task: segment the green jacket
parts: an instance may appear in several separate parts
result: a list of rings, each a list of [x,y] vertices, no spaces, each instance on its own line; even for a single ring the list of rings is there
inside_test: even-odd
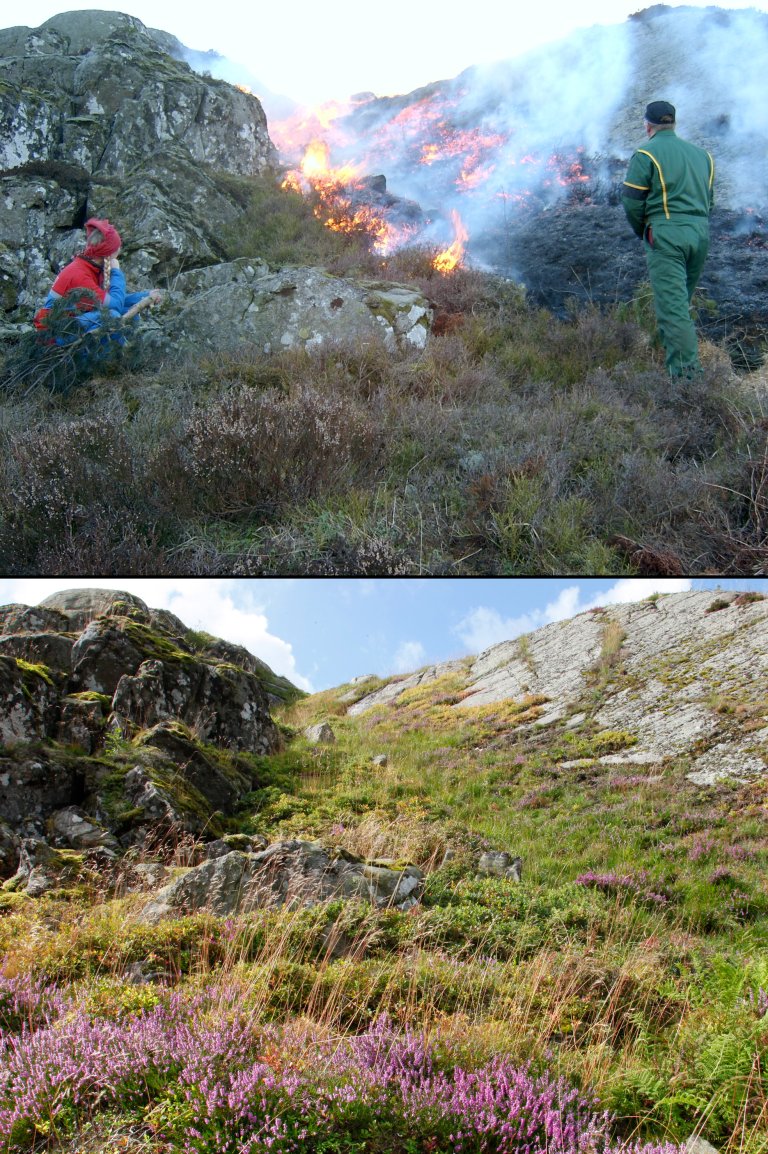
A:
[[[636,234],[642,237],[647,226],[656,218],[708,218],[714,203],[714,160],[707,151],[677,137],[673,129],[662,129],[651,136],[645,146],[637,150],[631,158],[622,190],[622,201],[628,219]]]

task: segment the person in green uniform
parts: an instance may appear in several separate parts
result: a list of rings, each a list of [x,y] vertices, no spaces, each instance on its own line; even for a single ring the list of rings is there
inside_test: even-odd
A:
[[[658,100],[648,104],[644,112],[647,146],[637,149],[630,160],[622,192],[622,201],[628,220],[636,235],[643,240],[656,317],[668,371],[673,376],[691,376],[702,371],[699,359],[697,333],[690,313],[690,304],[707,256],[709,245],[709,215],[714,203],[714,160],[706,150],[679,138],[675,133],[676,110],[668,101]]]

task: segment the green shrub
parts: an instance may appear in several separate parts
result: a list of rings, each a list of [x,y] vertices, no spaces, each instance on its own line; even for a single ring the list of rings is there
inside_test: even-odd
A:
[[[710,604],[705,611],[707,613],[713,613],[728,608],[730,604],[730,600],[722,598],[715,598]]]

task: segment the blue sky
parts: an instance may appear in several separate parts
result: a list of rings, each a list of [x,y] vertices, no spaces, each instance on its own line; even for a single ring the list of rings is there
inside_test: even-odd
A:
[[[243,4],[241,0],[219,0],[214,4],[172,0],[29,0],[19,8],[6,4],[5,26],[23,24],[35,28],[53,15],[70,10],[95,9],[126,12],[150,26],[173,34],[189,48],[204,51],[212,49],[243,67],[243,76],[226,75],[232,82],[256,77],[271,90],[311,104],[370,90],[382,95],[408,92],[433,81],[450,78],[470,66],[514,57],[537,46],[565,38],[577,28],[623,23],[630,14],[650,5],[633,0],[541,0],[534,4],[501,4],[496,0],[474,0],[468,7],[463,0],[443,0],[438,6],[406,0],[387,0],[386,4],[325,5],[313,0]],[[715,7],[765,9],[765,5],[747,0],[721,0]],[[705,7],[701,0],[687,0],[688,6]],[[671,7],[684,6],[683,0],[672,0]]]
[[[768,594],[768,579],[466,578],[313,579],[309,578],[121,578],[1,578],[0,605],[16,602],[32,605],[55,591],[79,587],[117,588],[140,596],[150,607],[170,609],[189,626],[241,644],[304,690],[315,691],[342,684],[359,675],[411,672],[427,664],[471,654],[554,621],[570,617],[590,607],[639,600],[655,591],[674,592],[695,589],[757,590]]]

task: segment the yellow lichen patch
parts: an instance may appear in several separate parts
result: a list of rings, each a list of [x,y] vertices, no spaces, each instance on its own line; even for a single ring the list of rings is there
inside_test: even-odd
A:
[[[15,658],[16,664],[20,671],[24,674],[30,674],[38,677],[45,681],[48,685],[53,685],[53,681],[49,667],[41,663],[32,663],[20,658]]]

